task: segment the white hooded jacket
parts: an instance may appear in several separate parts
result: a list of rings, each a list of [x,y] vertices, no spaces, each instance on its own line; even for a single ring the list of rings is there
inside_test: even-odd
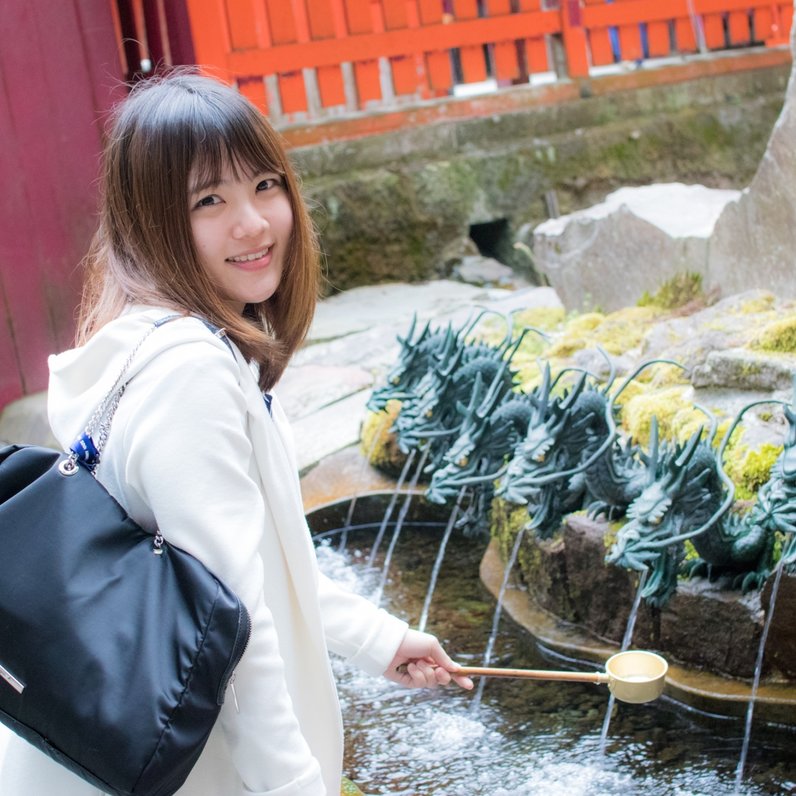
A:
[[[235,699],[227,698],[206,748],[178,796],[315,796],[339,793],[343,745],[341,716],[327,650],[340,654],[374,676],[383,673],[401,642],[407,625],[362,598],[340,589],[319,572],[304,515],[290,429],[276,397],[268,410],[249,364],[196,318],[185,317],[162,325],[143,342],[128,373],[132,378],[115,414],[97,477],[140,525],[153,532],[157,525],[167,541],[193,554],[238,594],[252,616],[252,639],[235,673]],[[49,416],[54,435],[65,448],[82,432],[90,415],[113,384],[129,355],[155,320],[173,314],[163,308],[136,307],[106,326],[84,346],[50,358]],[[96,796],[99,792],[18,739],[10,741],[0,775],[2,796]]]

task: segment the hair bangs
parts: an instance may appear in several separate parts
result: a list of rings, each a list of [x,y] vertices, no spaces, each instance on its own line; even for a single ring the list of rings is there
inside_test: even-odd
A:
[[[242,104],[230,114],[228,106],[222,113],[204,98],[203,107],[198,108],[192,130],[191,186],[212,186],[219,183],[225,170],[229,169],[235,179],[247,179],[262,173],[272,172],[285,176],[285,165],[276,149],[272,133],[265,127],[258,113],[253,113],[248,104]]]

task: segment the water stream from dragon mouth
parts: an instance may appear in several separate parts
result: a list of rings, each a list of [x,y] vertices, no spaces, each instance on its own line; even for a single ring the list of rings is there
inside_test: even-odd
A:
[[[493,616],[491,631],[487,643],[483,658],[482,666],[487,667],[491,664],[493,652],[497,637],[504,600],[512,572],[516,563],[519,550],[527,528],[523,527],[517,535],[508,561],[506,565]],[[471,715],[477,716],[481,703],[486,684],[488,678],[480,678],[474,699],[471,705]]]
[[[414,491],[421,475],[430,451],[430,446],[426,446],[422,453],[420,460],[411,481],[395,526],[391,540],[382,568],[379,586],[375,598],[376,606],[380,605],[388,576],[393,554],[414,495]]]
[[[467,487],[461,487],[456,502],[446,525],[435,560],[417,627],[420,632],[425,631],[429,615],[432,600],[441,569],[448,543],[461,507],[462,502],[467,491]]]
[[[631,610],[621,644],[620,651],[628,650],[632,642],[632,639],[643,591],[649,572],[646,568],[640,574],[639,581]],[[609,728],[616,700],[614,694],[610,693],[601,731],[599,746],[599,753],[604,756]]]
[[[735,788],[734,794],[739,794],[743,780],[749,748],[755,703],[760,683],[766,642],[774,613],[776,600],[784,566],[784,559],[780,559],[778,563],[774,581],[772,587],[769,605],[760,638],[752,686],[746,714],[744,735],[740,757],[736,771]],[[785,542],[783,548],[787,547]]]
[[[375,430],[372,440],[365,456],[360,465],[359,476],[355,484],[361,484],[364,480],[365,472],[370,465],[375,451],[390,420],[390,416],[385,413]],[[339,549],[342,551],[346,549],[348,537],[348,530],[351,525],[359,494],[355,493],[351,498],[349,506],[340,536]]]
[[[413,448],[410,452],[405,462],[398,479],[390,500],[383,517],[375,540],[371,549],[368,561],[368,566],[373,567],[377,554],[401,491],[417,452],[417,448]]]

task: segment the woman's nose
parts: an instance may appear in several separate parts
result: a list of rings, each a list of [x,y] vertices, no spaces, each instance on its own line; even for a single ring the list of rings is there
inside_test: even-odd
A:
[[[268,222],[266,218],[253,203],[246,203],[240,208],[235,221],[233,236],[239,238],[255,237],[261,234],[268,226]]]

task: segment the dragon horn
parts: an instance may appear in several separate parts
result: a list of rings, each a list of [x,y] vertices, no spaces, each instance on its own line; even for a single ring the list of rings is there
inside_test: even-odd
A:
[[[472,332],[483,317],[489,314],[497,315],[506,323],[508,328],[506,337],[510,337],[511,333],[511,324],[506,315],[498,311],[487,307],[477,306],[476,309],[480,310],[472,321],[473,322],[466,323],[462,329],[463,337],[465,337]]]
[[[659,435],[657,415],[653,415],[651,420],[650,439],[650,450],[648,466],[648,478],[647,485],[651,485],[655,480],[658,467],[659,455]]]
[[[536,419],[540,421],[545,417],[549,401],[550,391],[550,376],[551,376],[549,363],[545,363],[543,370],[543,380],[538,390],[539,400],[536,410]]]
[[[584,368],[573,366],[569,366],[561,369],[557,374],[551,385],[551,390],[554,389],[560,379],[564,374],[574,372],[585,374],[585,376],[598,380],[597,375]]]
[[[706,438],[707,442],[712,445],[714,439],[718,428],[718,421],[715,414],[700,404],[694,404],[694,407],[703,413],[710,420],[710,430]]]
[[[527,333],[532,332],[540,336],[545,342],[549,342],[549,336],[542,330],[536,327],[526,325],[521,329],[519,334],[515,341],[512,342],[513,350],[507,359],[511,360],[522,342]],[[510,315],[518,310],[514,310]]]
[[[673,360],[662,358],[657,358],[643,363],[631,374],[627,376],[616,392],[611,397],[609,402],[611,405],[611,411],[613,411],[613,407],[619,396],[630,383],[644,370],[648,367],[654,364],[670,364],[685,370],[683,365]]]
[[[585,386],[586,379],[586,375],[582,374],[578,381],[569,394],[561,401],[560,405],[562,411],[568,411],[575,402],[580,396]]]
[[[616,368],[614,363],[605,349],[601,346],[597,344],[596,349],[606,362],[609,368],[609,372],[603,392],[604,395],[607,395],[610,388],[613,384],[616,377]]]

